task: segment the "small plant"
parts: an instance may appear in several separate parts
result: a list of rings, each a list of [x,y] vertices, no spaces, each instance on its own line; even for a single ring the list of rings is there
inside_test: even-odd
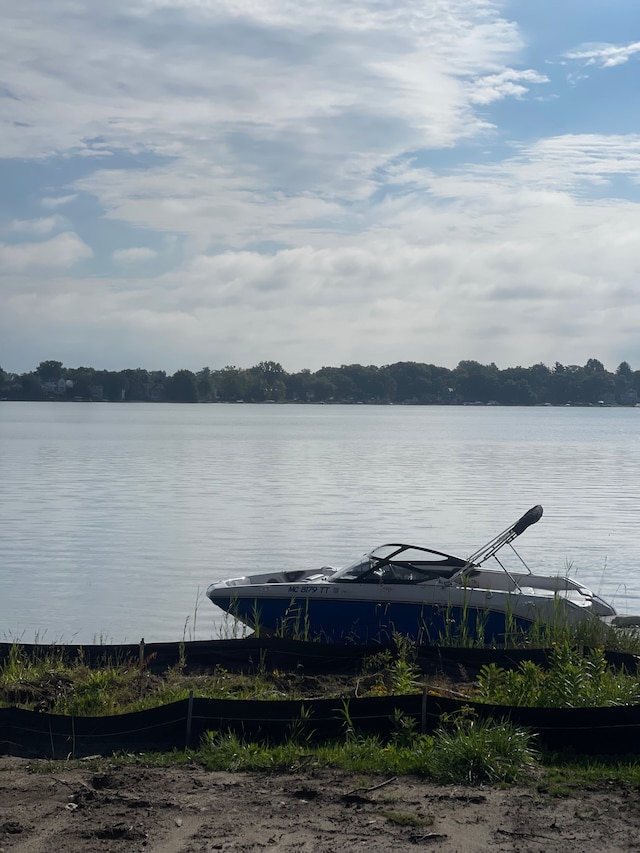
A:
[[[315,732],[310,727],[310,723],[312,715],[311,709],[306,708],[303,704],[300,709],[300,714],[299,718],[292,722],[289,727],[288,740],[293,743],[302,744],[309,744],[313,738]]]
[[[433,748],[426,758],[428,772],[436,778],[446,782],[471,784],[492,783],[511,783],[516,781],[536,763],[536,754],[531,745],[532,736],[526,731],[506,722],[496,723],[490,720],[480,721],[470,714],[463,713],[448,721],[436,731],[433,740]]]
[[[416,652],[415,645],[405,637],[395,634],[394,639],[396,647],[396,657],[391,666],[391,692],[395,695],[415,692],[420,686],[420,671],[415,662]]]
[[[257,599],[254,599],[251,612],[251,625],[253,629],[253,637],[259,638],[262,634],[262,617],[260,608]]]
[[[347,742],[349,742],[357,740],[357,736],[356,729],[350,714],[349,704],[349,700],[343,700],[342,704],[343,728]]]
[[[179,655],[178,662],[176,665],[177,672],[184,673],[186,666],[187,661],[186,656],[186,646],[183,640],[179,645]]]
[[[412,814],[402,812],[382,810],[381,814],[388,822],[398,826],[421,828],[433,826],[434,822],[434,817],[430,815],[424,817]]]
[[[409,748],[415,741],[417,724],[415,719],[404,714],[401,710],[396,708],[393,715],[392,722],[393,730],[391,738],[391,743],[398,748]]]
[[[114,669],[105,669],[103,670],[87,670],[85,678],[74,685],[73,693],[62,698],[54,710],[75,716],[93,716],[113,713],[118,704],[118,693],[123,685],[124,679],[121,673]],[[134,673],[129,680],[136,678]]]
[[[461,607],[455,607],[449,603],[446,607],[442,608],[440,615],[443,624],[443,628],[435,639],[431,639],[428,630],[426,634],[429,638],[428,642],[451,648],[473,648],[496,645],[495,637],[488,636],[489,610],[480,610],[469,606],[465,592],[465,598]],[[511,643],[516,644],[516,636],[520,637],[522,632],[517,631],[514,620],[510,617],[507,603],[507,613],[505,617],[505,644]]]
[[[237,615],[238,609],[238,598],[235,594],[231,596],[228,610],[225,614],[222,624],[218,627],[218,639],[222,640],[237,639],[245,637],[250,629]],[[257,601],[254,601],[253,612],[253,616],[258,620],[252,627],[253,631],[256,636],[260,635],[260,631],[259,610],[257,606]]]
[[[378,672],[379,671],[388,668],[392,662],[392,654],[390,649],[385,649],[385,650],[365,657],[362,664],[362,673],[365,675]]]
[[[416,663],[416,647],[413,641],[395,632],[393,638],[395,646],[395,653],[390,649],[380,652],[365,659],[362,666],[363,680],[366,692],[370,695],[378,696],[411,694],[422,688],[420,669]]]

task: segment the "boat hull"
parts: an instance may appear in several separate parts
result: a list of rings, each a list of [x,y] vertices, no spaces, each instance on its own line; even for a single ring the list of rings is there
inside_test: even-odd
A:
[[[438,644],[460,640],[488,643],[504,641],[505,637],[530,630],[534,623],[534,619],[484,607],[480,609],[474,607],[410,602],[340,600],[325,598],[262,597],[238,596],[228,591],[219,590],[209,592],[210,601],[260,634],[329,642],[390,643],[399,635],[421,644]]]

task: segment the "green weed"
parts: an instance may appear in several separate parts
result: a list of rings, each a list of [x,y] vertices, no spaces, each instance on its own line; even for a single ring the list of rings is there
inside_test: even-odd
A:
[[[566,642],[553,648],[550,655],[550,665],[547,670],[531,661],[523,661],[517,670],[507,670],[494,664],[489,664],[482,667],[477,680],[480,699],[488,703],[527,707],[601,707],[640,703],[640,678],[616,671],[609,667],[602,649],[593,649],[584,654]]]
[[[222,734],[214,732],[207,732],[204,737],[197,756],[209,770],[250,771],[290,771],[296,768],[306,754],[305,747],[292,739],[280,745],[270,745],[266,743],[248,742],[232,733]]]
[[[427,758],[426,769],[431,776],[444,782],[472,784],[491,783],[512,783],[522,778],[536,764],[536,754],[532,746],[532,736],[527,732],[509,723],[495,723],[490,720],[479,721],[471,715],[460,715],[438,729],[433,737],[433,748]]]
[[[434,825],[434,816],[420,816],[403,812],[385,810],[381,810],[381,815],[390,823],[398,826],[411,827],[418,827],[425,828]]]
[[[446,782],[466,784],[491,783],[507,784],[523,779],[536,762],[536,755],[531,746],[531,735],[509,724],[495,724],[490,721],[479,722],[466,718],[443,726],[432,738],[409,731],[400,739],[393,737],[387,742],[375,735],[357,735],[349,727],[341,737],[329,742],[315,744],[290,737],[284,744],[249,741],[233,733],[206,733],[197,755],[210,770],[291,770],[302,763],[325,767],[330,766],[358,773],[383,774],[418,774]]]

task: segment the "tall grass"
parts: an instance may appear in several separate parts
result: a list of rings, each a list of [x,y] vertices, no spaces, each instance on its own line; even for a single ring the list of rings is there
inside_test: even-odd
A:
[[[66,660],[61,649],[40,648],[27,651],[15,643],[0,667],[0,704],[76,716],[106,715],[141,710],[178,701],[192,696],[215,699],[277,699],[338,698],[403,695],[424,691],[426,679],[416,661],[417,647],[405,638],[395,634],[395,648],[387,648],[363,660],[361,671],[348,675],[333,674],[309,676],[302,670],[283,672],[268,669],[261,657],[248,672],[231,672],[219,665],[206,672],[189,672],[184,651],[175,665],[161,673],[150,671],[151,657],[110,662],[105,658],[99,665],[89,666],[80,653],[74,661]],[[495,665],[484,665],[475,686],[469,685],[469,691],[484,701],[499,704],[559,707],[600,706],[622,704],[640,704],[640,677],[609,668],[602,648],[587,650],[575,643],[575,635],[553,645],[547,669],[525,660],[515,672]]]
[[[45,647],[29,654],[17,643],[13,643],[6,658],[0,667],[0,703],[7,705],[26,705],[41,710],[48,710],[47,697],[61,694],[67,691],[71,682],[68,665],[64,661],[61,651]]]
[[[399,740],[395,735],[386,741],[375,735],[359,735],[347,724],[341,737],[317,744],[291,737],[283,744],[248,741],[232,733],[209,732],[204,737],[197,755],[207,768],[213,770],[283,770],[292,772],[304,766],[335,767],[353,772],[383,774],[417,774],[443,782],[463,784],[498,783],[507,784],[524,779],[537,764],[538,756],[532,745],[532,736],[525,731],[507,723],[496,724],[490,721],[477,721],[469,716],[448,721],[432,736],[408,732]]]
[[[536,763],[537,757],[532,745],[532,736],[526,731],[506,722],[496,723],[490,720],[479,721],[468,715],[462,715],[437,730],[433,740],[433,746],[428,763],[429,773],[435,778],[445,782],[474,784],[489,783],[510,783],[521,779]]]
[[[415,663],[415,647],[400,637],[397,656],[388,651],[368,658],[360,671],[347,676],[333,674],[308,676],[302,671],[287,672],[267,668],[262,655],[248,671],[235,672],[218,665],[206,671],[189,671],[184,643],[179,646],[179,657],[175,665],[160,673],[151,670],[152,657],[109,663],[106,659],[98,665],[87,666],[81,653],[75,660],[66,660],[61,650],[39,649],[27,650],[15,644],[0,667],[0,704],[75,716],[98,716],[138,711],[186,699],[191,694],[199,698],[222,699],[257,699],[268,700],[393,695],[422,690],[422,677]]]
[[[640,703],[640,677],[609,668],[603,649],[593,649],[584,654],[569,643],[565,642],[552,648],[549,659],[550,667],[546,669],[531,661],[522,661],[517,670],[508,670],[492,663],[482,666],[477,681],[480,699],[488,703],[528,707],[602,707]]]

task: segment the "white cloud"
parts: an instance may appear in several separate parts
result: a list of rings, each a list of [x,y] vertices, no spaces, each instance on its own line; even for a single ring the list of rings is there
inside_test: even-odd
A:
[[[517,71],[513,69],[507,69],[499,73],[485,76],[474,81],[471,85],[471,102],[478,104],[487,104],[509,97],[521,98],[528,93],[532,84],[544,84],[549,82],[549,78],[533,70]]]
[[[41,200],[41,205],[46,208],[56,208],[67,204],[73,201],[78,197],[76,193],[72,194],[67,194],[62,196],[52,197],[46,197]]]
[[[34,0],[12,6],[3,22],[7,50],[0,72],[12,82],[11,97],[3,103],[7,122],[0,146],[1,156],[46,157],[56,152],[95,157],[122,148],[181,155],[207,150],[213,161],[228,148],[227,132],[234,126],[250,138],[276,142],[278,134],[295,132],[306,135],[310,143],[318,133],[326,148],[353,149],[355,141],[361,150],[395,149],[393,121],[415,134],[408,144],[445,145],[484,127],[474,116],[464,80],[502,69],[521,46],[516,26],[499,16],[498,5],[482,0],[438,0],[425,7],[421,1],[346,4],[330,0],[318,7],[295,3],[152,3],[115,1],[86,15],[83,4],[53,8]],[[336,118],[362,118],[347,138]],[[393,124],[388,130],[370,125],[372,115]]]
[[[119,368],[141,363],[168,370],[235,363],[247,367],[266,357],[281,361],[288,369],[354,362],[381,364],[405,358],[453,366],[464,357],[507,366],[540,362],[581,363],[594,356],[615,367],[624,358],[631,359],[640,312],[636,284],[640,271],[640,246],[636,238],[638,209],[628,202],[608,200],[584,202],[567,192],[544,187],[516,162],[508,162],[502,174],[498,168],[479,186],[471,180],[444,188],[435,176],[427,202],[422,191],[381,203],[372,222],[356,236],[335,235],[322,246],[302,245],[265,254],[254,251],[227,251],[220,254],[199,253],[177,269],[152,279],[60,279],[29,290],[23,286],[5,304],[11,327],[32,330],[48,323],[41,346],[67,326],[71,314],[82,321],[69,335],[77,349],[104,352],[117,332]],[[603,327],[616,329],[616,335],[602,335]],[[554,149],[556,159],[563,148],[559,141]],[[575,153],[568,145],[567,166]],[[71,350],[62,359],[73,364]]]
[[[593,134],[568,134],[515,145],[518,154],[502,162],[485,166],[471,164],[456,174],[432,178],[431,192],[446,199],[461,194],[469,198],[487,194],[487,198],[493,198],[502,186],[531,192],[572,193],[579,198],[583,196],[585,188],[606,188],[612,179],[623,178],[636,183],[640,172],[640,134],[613,135]]]
[[[59,224],[59,220],[55,217],[49,217],[30,220],[15,220],[11,223],[10,230],[17,233],[24,233],[28,234],[41,235],[49,233]]]
[[[8,130],[0,139],[0,155],[43,158],[55,153],[70,157],[153,154],[167,161],[151,169],[99,169],[73,184],[74,193],[44,198],[44,207],[66,204],[80,192],[94,194],[110,219],[185,236],[189,253],[218,245],[242,248],[259,240],[297,245],[344,227],[346,207],[370,200],[409,152],[454,146],[492,132],[491,124],[476,114],[476,105],[513,95],[547,78],[508,67],[522,46],[516,25],[502,17],[498,0],[414,0],[344,3],[332,0],[315,7],[294,2],[205,2],[201,0],[117,0],[86,16],[80,3],[53,10],[36,0],[26,0],[10,10],[5,22],[8,50],[5,65],[14,96],[6,101]]]
[[[151,248],[145,247],[134,247],[132,248],[116,250],[111,254],[115,262],[121,264],[135,264],[153,259],[157,257],[157,252]]]
[[[575,60],[585,65],[593,65],[605,68],[612,68],[627,63],[635,54],[640,53],[640,41],[622,45],[617,45],[606,43],[588,43],[564,54],[567,59]]]
[[[90,247],[79,238],[74,232],[64,232],[45,242],[13,244],[14,245],[0,244],[0,265],[5,273],[10,272],[25,272],[34,268],[45,268],[49,267],[58,268],[70,267],[79,261],[91,257],[93,253]]]

